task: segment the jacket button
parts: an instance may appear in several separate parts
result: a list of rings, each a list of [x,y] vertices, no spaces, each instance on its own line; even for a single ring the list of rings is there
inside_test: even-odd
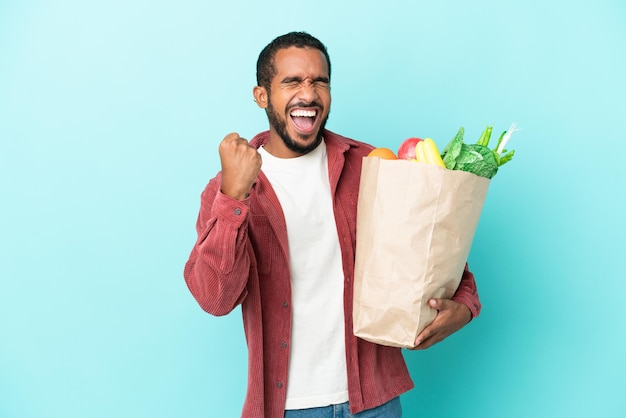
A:
[[[286,348],[287,347],[287,343],[283,341],[281,344],[282,349],[283,348]]]
[[[236,215],[240,215],[241,214],[241,210],[240,208],[236,208],[234,211],[235,216]]]
[[[278,388],[282,388],[283,386],[283,384],[280,380],[279,383],[278,381],[276,385]]]
[[[282,305],[283,305],[284,309],[285,308],[289,307],[289,303],[285,301],[284,301]]]

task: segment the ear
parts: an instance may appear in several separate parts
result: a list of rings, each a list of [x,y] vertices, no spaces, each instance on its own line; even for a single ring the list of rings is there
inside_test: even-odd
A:
[[[260,108],[266,108],[268,105],[268,97],[267,90],[263,87],[259,86],[255,86],[253,89],[253,93],[254,99],[257,104]]]

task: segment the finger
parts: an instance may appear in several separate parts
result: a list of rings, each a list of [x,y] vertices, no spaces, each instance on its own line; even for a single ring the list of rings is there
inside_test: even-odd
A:
[[[249,145],[249,144],[248,140],[242,137],[236,132],[232,132],[227,135],[223,138],[222,143],[238,145],[240,145],[244,144]]]
[[[432,327],[430,326],[426,326],[418,335],[414,343],[415,346],[414,349],[417,349],[428,348],[424,345],[426,345],[426,341],[432,336]]]
[[[429,305],[430,307],[439,311],[449,309],[453,306],[451,306],[451,301],[447,299],[439,298],[433,298],[429,300]]]
[[[256,151],[249,143],[246,139],[241,137],[236,132],[228,134],[224,137],[219,146],[219,152],[221,157],[227,156],[246,155],[249,149],[253,149]]]
[[[446,337],[438,333],[434,334],[423,340],[422,340],[418,346],[416,346],[416,349],[421,350],[427,349],[440,342]]]
[[[424,339],[417,339],[415,345],[411,350],[424,350],[430,347],[436,343],[437,342],[433,335],[429,337]]]
[[[234,132],[230,133],[223,138],[219,145],[219,149],[220,153],[226,150],[231,149],[238,139],[239,138],[240,138],[238,133]]]
[[[228,134],[224,137],[224,140],[236,140],[240,138],[241,138],[237,132],[233,132]]]

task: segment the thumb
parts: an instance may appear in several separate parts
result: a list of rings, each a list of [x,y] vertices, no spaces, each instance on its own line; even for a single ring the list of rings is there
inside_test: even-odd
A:
[[[444,299],[438,298],[431,298],[429,301],[429,306],[434,309],[439,310],[445,309],[445,306],[448,301]]]

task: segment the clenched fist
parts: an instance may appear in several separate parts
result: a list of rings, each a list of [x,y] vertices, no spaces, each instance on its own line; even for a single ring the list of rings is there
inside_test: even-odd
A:
[[[260,170],[262,162],[260,154],[250,145],[246,139],[242,138],[236,133],[229,133],[222,141],[219,146],[219,152],[222,169],[222,178],[221,191],[226,195],[241,201],[246,198]]]

